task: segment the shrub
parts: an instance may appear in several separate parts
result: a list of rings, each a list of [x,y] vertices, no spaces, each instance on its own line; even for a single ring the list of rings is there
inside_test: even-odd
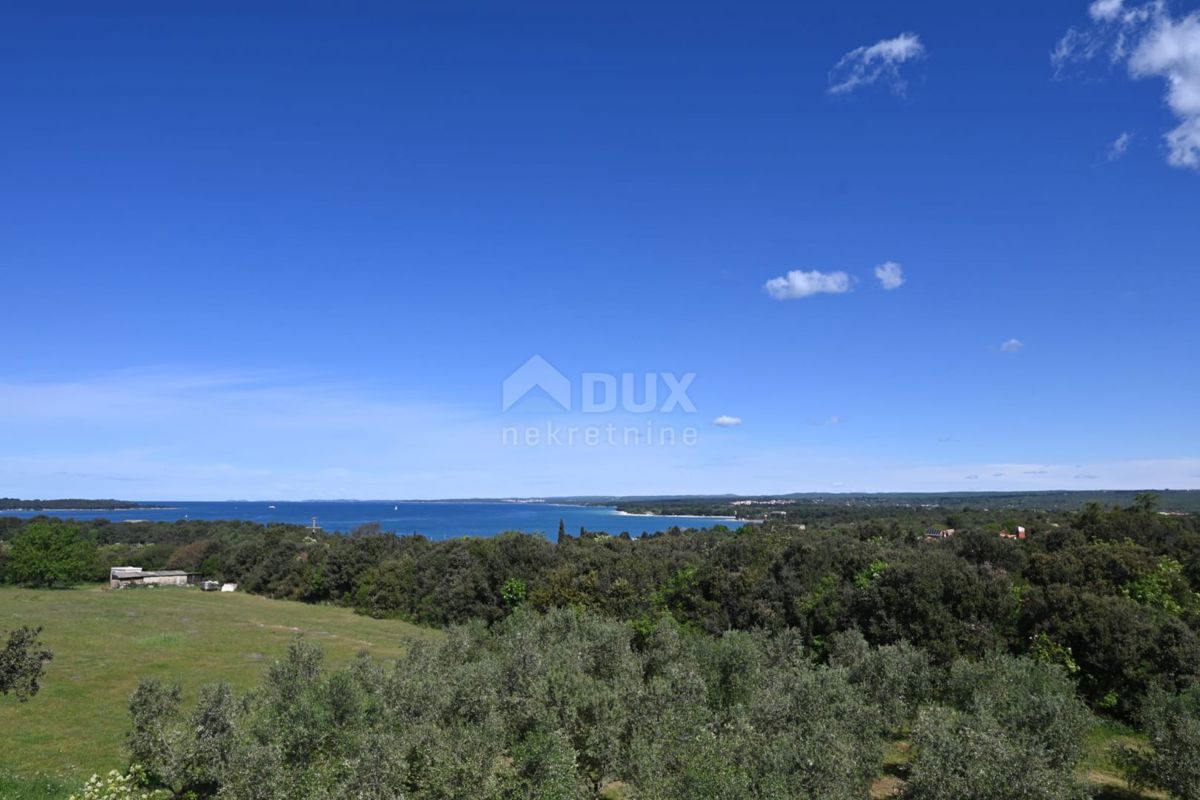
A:
[[[1157,687],[1150,693],[1142,710],[1141,719],[1148,738],[1149,750],[1127,749],[1121,754],[1131,782],[1139,787],[1158,787],[1183,800],[1200,800],[1200,688],[1193,688],[1181,694],[1171,694]]]
[[[89,779],[79,793],[70,795],[69,800],[165,800],[169,796],[166,792],[148,790],[142,785],[143,775],[137,767],[132,767],[128,773],[124,774],[114,770],[104,776],[94,775]]]
[[[913,738],[916,748],[912,776],[904,796],[913,800],[1069,800],[1088,796],[1073,778],[1093,719],[1076,695],[1072,684],[1061,668],[1027,659],[996,655],[977,662],[957,661],[951,668],[941,706],[926,707],[919,715]]]
[[[21,701],[25,701],[38,693],[45,663],[53,659],[53,653],[41,645],[37,638],[42,628],[21,627],[11,632],[3,648],[0,648],[0,695],[14,694]]]

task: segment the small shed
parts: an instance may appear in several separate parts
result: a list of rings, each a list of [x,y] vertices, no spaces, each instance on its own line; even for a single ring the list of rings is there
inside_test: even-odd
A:
[[[111,567],[110,572],[110,588],[116,589],[143,586],[185,586],[197,583],[200,574],[177,570],[146,571],[139,567],[126,566],[128,567]]]

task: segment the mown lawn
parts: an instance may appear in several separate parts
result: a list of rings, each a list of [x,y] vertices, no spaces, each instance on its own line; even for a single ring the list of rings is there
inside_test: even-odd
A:
[[[24,705],[9,697],[0,699],[0,798],[63,797],[55,787],[76,788],[93,773],[126,766],[122,740],[128,727],[127,701],[140,677],[154,677],[182,685],[185,705],[194,700],[201,685],[222,680],[242,689],[256,685],[266,665],[281,655],[292,637],[300,633],[321,643],[330,664],[344,663],[364,648],[378,658],[395,658],[414,640],[438,637],[439,633],[397,621],[369,619],[340,608],[271,600],[239,593],[204,593],[194,589],[165,588],[114,591],[98,588],[46,591],[0,587],[0,630],[25,625],[43,626],[43,639],[56,656],[47,668],[41,693]]]

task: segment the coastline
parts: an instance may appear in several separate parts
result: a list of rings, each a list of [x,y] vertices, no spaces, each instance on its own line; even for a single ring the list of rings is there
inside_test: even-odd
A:
[[[112,512],[132,512],[148,510],[171,510],[177,508],[173,506],[138,506],[136,507],[108,508],[12,508],[0,509],[0,513],[37,513],[52,514],[63,512],[79,513],[84,512],[89,513]]]
[[[705,519],[742,522],[752,522],[761,520],[754,520],[742,519],[735,516],[721,515],[685,514],[663,514],[652,512],[628,512],[616,508],[610,507],[613,508],[613,513],[620,516],[639,517],[672,518],[695,519]]]
[[[432,539],[466,536],[487,538],[511,531],[534,533],[550,538],[564,518],[568,528],[610,532],[657,533],[676,528],[705,529],[720,526],[735,528],[750,522],[725,515],[651,514],[623,512],[614,506],[566,502],[534,502],[474,501],[406,501],[402,503],[371,501],[329,501],[308,503],[277,501],[278,508],[270,508],[261,501],[218,501],[183,503],[119,510],[33,510],[0,512],[0,519],[15,519],[44,516],[87,521],[105,519],[111,523],[207,521],[239,522],[260,525],[283,524],[312,527],[314,523],[326,533],[348,533],[363,525],[377,525],[380,530],[402,535],[417,533]]]

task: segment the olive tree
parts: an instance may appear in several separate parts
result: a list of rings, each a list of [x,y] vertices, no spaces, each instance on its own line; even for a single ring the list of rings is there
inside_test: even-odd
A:
[[[1143,706],[1141,720],[1148,739],[1149,749],[1128,749],[1122,754],[1131,782],[1138,786],[1162,788],[1180,800],[1200,800],[1200,687],[1194,687],[1183,693],[1172,694],[1160,688],[1152,690]]]
[[[54,654],[37,640],[42,628],[20,627],[10,632],[4,645],[0,650],[0,695],[7,695],[11,693],[20,701],[24,702],[38,693],[45,664],[52,660]]]
[[[143,682],[133,699],[134,728],[129,751],[155,783],[177,794],[242,800],[331,800],[337,798],[428,800],[468,797],[484,800],[592,800],[625,790],[644,800],[751,800],[783,797],[841,800],[864,797],[881,758],[880,716],[846,668],[814,664],[806,650],[786,635],[732,634],[717,638],[686,634],[667,618],[647,632],[580,612],[561,610],[544,614],[522,607],[490,628],[478,622],[450,630],[442,642],[415,645],[392,667],[361,656],[342,669],[326,668],[319,648],[299,638],[269,670],[259,687],[238,698],[226,686],[206,688],[192,712],[180,714],[177,689]]]
[[[915,751],[911,777],[904,796],[913,800],[1069,800],[1087,797],[1087,792],[1075,781],[1075,770],[1083,754],[1084,740],[1093,720],[1066,674],[1057,666],[1004,655],[994,655],[977,662],[960,660],[952,665],[941,704],[922,709],[912,734]]]
[[[906,727],[914,718],[918,708],[932,695],[934,688],[934,679],[928,653],[905,642],[872,648],[857,629],[830,636],[825,649],[830,665],[847,668],[851,683],[861,688],[869,702],[879,711],[885,733],[894,733]]]

